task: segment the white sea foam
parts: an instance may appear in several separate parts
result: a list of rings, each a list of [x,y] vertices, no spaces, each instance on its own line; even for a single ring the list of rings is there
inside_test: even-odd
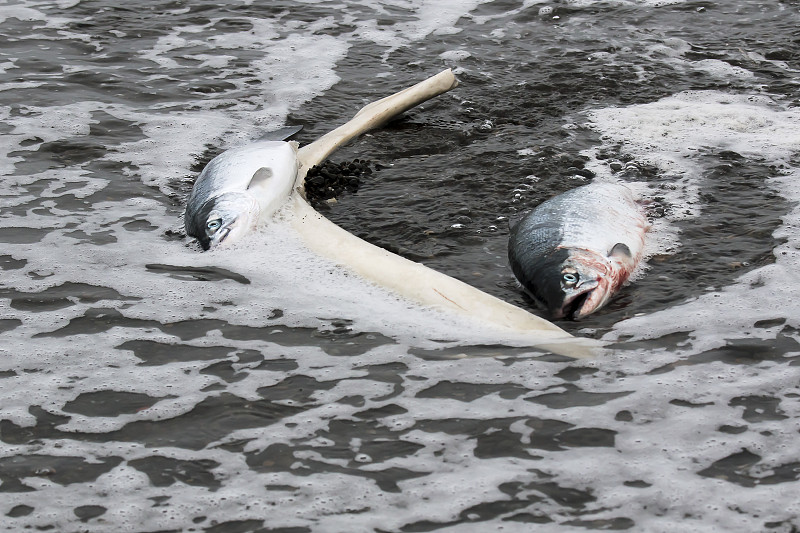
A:
[[[692,65],[695,69],[723,78],[729,77],[734,78],[755,78],[755,74],[751,71],[720,60],[712,59],[706,59],[693,62]]]
[[[644,7],[656,8],[671,5],[686,3],[688,0],[612,0],[613,3],[620,4],[636,5]],[[588,7],[600,3],[604,3],[603,0],[567,0],[567,4],[577,7]]]
[[[33,8],[19,5],[5,5],[0,13],[0,24],[5,22],[9,19],[16,19],[20,21],[29,21],[33,22],[42,21],[46,22],[48,27],[58,27],[71,20],[63,17],[56,17]]]
[[[768,97],[760,95],[741,95],[712,91],[689,91],[651,103],[627,107],[595,110],[589,113],[590,127],[598,131],[606,143],[619,146],[623,152],[634,156],[639,162],[656,167],[663,176],[669,179],[669,187],[659,189],[659,194],[666,195],[669,201],[681,209],[673,211],[673,217],[697,216],[701,208],[697,196],[704,169],[698,157],[709,150],[729,150],[785,166],[800,141],[800,133],[790,127],[800,115],[796,110],[782,108]],[[597,164],[592,167],[608,177],[608,172],[603,166]]]
[[[469,58],[472,54],[465,50],[454,50],[446,52],[439,55],[439,57],[447,62],[453,63],[457,64]]]
[[[443,2],[435,0],[418,0],[412,4],[419,20],[409,24],[401,24],[401,31],[404,36],[412,41],[419,41],[431,34],[438,35],[445,35],[459,33],[460,31],[457,27],[458,20],[481,4],[488,2],[490,0],[472,0],[457,2]]]
[[[753,157],[762,157],[771,162],[783,163],[797,150],[800,134],[793,128],[800,114],[795,108],[786,109],[767,96],[731,94],[717,91],[688,91],[652,103],[622,108],[609,108],[590,112],[590,119],[598,125],[594,127],[610,140],[624,142],[625,150],[666,171],[688,172],[696,166],[692,159],[699,149],[706,148],[729,150]]]
[[[100,102],[83,102],[65,105],[44,107],[36,106],[25,106],[22,115],[12,118],[5,118],[6,122],[20,129],[11,134],[23,136],[26,138],[17,138],[17,142],[30,138],[38,137],[45,142],[50,142],[69,137],[89,134],[90,125],[97,122],[91,118],[91,111],[105,107]]]

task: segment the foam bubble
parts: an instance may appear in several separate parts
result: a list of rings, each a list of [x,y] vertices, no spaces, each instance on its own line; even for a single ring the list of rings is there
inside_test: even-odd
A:
[[[695,69],[700,70],[721,78],[754,78],[755,74],[748,70],[731,64],[726,62],[714,59],[706,59],[697,61],[692,64]]]
[[[457,63],[463,61],[468,58],[472,55],[471,53],[463,50],[454,50],[452,51],[445,52],[439,55],[440,58],[448,62]]]
[[[4,120],[16,128],[11,134],[28,138],[37,137],[45,142],[50,142],[72,136],[85,135],[89,133],[91,124],[98,122],[92,118],[92,111],[104,107],[100,102],[83,102],[65,105],[44,107],[38,106],[24,106],[21,115],[12,118],[7,115]],[[17,142],[25,139],[17,137]]]
[[[47,20],[47,16],[43,13],[32,8],[20,6],[6,6],[3,11],[2,15],[0,15],[0,23],[2,23],[9,19],[13,18],[22,21],[36,21]]]

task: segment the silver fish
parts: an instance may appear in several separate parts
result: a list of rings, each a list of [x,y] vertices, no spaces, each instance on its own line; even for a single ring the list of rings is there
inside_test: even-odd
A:
[[[275,139],[285,139],[298,132],[302,127],[286,127],[267,135],[263,139],[244,146],[228,150],[211,160],[198,177],[188,198],[184,215],[185,233],[197,239],[204,249],[233,243],[275,212],[289,198],[298,170],[297,154],[298,144]]]
[[[649,226],[643,210],[627,187],[621,184],[593,183],[569,191],[543,202],[512,227],[509,242],[509,259],[513,272],[528,293],[555,318],[580,319],[604,306],[628,279],[642,257],[646,233]]]

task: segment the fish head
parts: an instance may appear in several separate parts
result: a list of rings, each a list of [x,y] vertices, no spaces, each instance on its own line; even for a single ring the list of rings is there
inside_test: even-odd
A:
[[[562,249],[552,259],[545,269],[540,270],[540,275],[536,281],[536,289],[533,295],[546,307],[552,318],[567,318],[575,320],[583,318],[605,305],[613,292],[614,283],[611,266],[607,258],[600,254],[588,250]]]
[[[259,219],[260,209],[257,201],[252,195],[245,193],[232,192],[209,198],[195,211],[190,213],[188,209],[185,218],[185,225],[187,234],[197,239],[204,250],[232,244],[256,227]]]

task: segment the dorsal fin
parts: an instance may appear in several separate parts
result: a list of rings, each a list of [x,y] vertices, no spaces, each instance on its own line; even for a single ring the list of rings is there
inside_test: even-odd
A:
[[[266,133],[259,138],[259,140],[268,141],[282,141],[287,139],[291,137],[303,129],[302,124],[297,126],[288,126],[271,131]]]
[[[261,167],[254,173],[247,188],[248,189],[256,188],[264,185],[273,177],[273,173],[271,169],[267,167]]]

